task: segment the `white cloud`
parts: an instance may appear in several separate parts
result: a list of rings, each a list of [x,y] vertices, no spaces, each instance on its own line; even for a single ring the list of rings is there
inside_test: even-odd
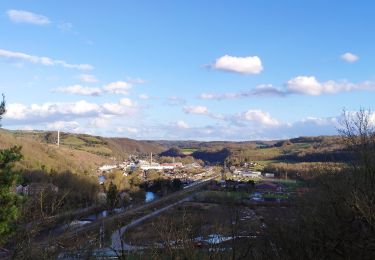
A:
[[[150,98],[147,94],[141,94],[138,96],[140,98],[138,99],[147,100]]]
[[[79,128],[80,130],[80,124],[76,121],[54,121],[56,122],[48,123],[46,124],[47,129],[65,131],[69,131],[76,132]]]
[[[202,93],[198,96],[200,99],[213,100],[217,100],[232,99],[265,96],[275,96],[282,97],[293,94],[298,94],[316,96],[326,94],[335,94],[343,92],[347,92],[360,90],[375,91],[375,81],[365,81],[357,83],[353,83],[345,80],[339,81],[329,80],[325,82],[320,82],[313,76],[298,76],[291,79],[285,83],[285,88],[277,88],[270,84],[265,84],[259,85],[252,89],[246,91],[230,93]]]
[[[220,114],[213,113],[209,111],[207,107],[197,105],[199,106],[187,106],[182,109],[186,112],[184,113],[191,114],[204,115],[209,117],[213,119],[220,120],[225,120],[226,118],[224,115]]]
[[[189,127],[189,125],[185,122],[181,120],[180,120],[176,122],[176,126],[181,129],[188,129]]]
[[[263,70],[262,63],[259,57],[258,56],[238,57],[226,55],[224,55],[216,60],[214,64],[211,65],[211,68],[219,70],[229,71],[232,72],[244,74],[258,74]]]
[[[37,25],[46,25],[51,23],[51,22],[48,17],[30,12],[22,10],[8,10],[7,13],[8,18],[13,22],[18,23],[27,23]]]
[[[166,103],[171,106],[178,106],[182,105],[186,103],[186,100],[180,97],[174,96],[170,97],[169,97]]]
[[[208,100],[212,99],[216,99],[217,98],[215,94],[211,93],[201,93],[199,96],[199,98],[204,99],[208,99]]]
[[[55,92],[73,94],[75,94],[89,96],[97,96],[101,94],[102,92],[103,91],[99,88],[94,88],[86,87],[79,85],[72,85],[74,86],[62,87],[58,88],[53,91]]]
[[[122,81],[116,81],[118,82],[113,82],[103,87],[103,90],[106,92],[116,94],[121,94],[126,95],[131,88],[132,86],[130,83]]]
[[[26,118],[26,115],[28,107],[22,104],[16,103],[12,104],[8,104],[6,113],[4,117],[13,119],[18,120]]]
[[[55,116],[91,116],[100,113],[100,106],[96,104],[81,100],[81,101],[69,103],[45,103],[40,105],[38,104],[33,104],[29,106],[24,106],[26,105],[16,103],[14,104],[8,104],[7,112],[4,117],[10,119],[19,120],[26,119],[31,121],[34,119],[44,119]]]
[[[48,57],[46,57],[31,55],[19,52],[15,52],[7,50],[1,49],[0,50],[0,57],[1,57],[12,60],[19,61],[25,61],[30,62],[35,64],[39,64],[47,66],[50,66],[59,65],[65,68],[75,69],[82,70],[89,70],[93,69],[93,66],[89,64],[70,64],[62,60],[55,60]]]
[[[271,115],[267,112],[262,111],[258,109],[251,109],[241,114],[239,118],[243,120],[250,121],[261,124],[261,125],[272,126],[276,126],[280,124],[281,123],[277,120],[271,117]]]
[[[130,99],[126,98],[123,99],[122,99],[117,103],[104,103],[102,106],[103,110],[103,114],[112,115],[122,116],[125,115],[133,115],[137,113],[138,112],[138,108]]]
[[[253,89],[246,91],[230,93],[225,93],[221,94],[215,93],[201,93],[198,97],[201,99],[212,100],[216,100],[233,99],[250,97],[261,96],[284,96],[288,94],[285,90],[279,89],[275,87],[270,84],[263,84],[257,86]]]
[[[343,60],[350,63],[357,62],[355,61],[359,60],[359,57],[356,55],[349,52],[343,54],[339,57]]]
[[[188,107],[184,107],[184,111],[189,114],[209,114],[209,112],[207,108],[208,107],[202,106],[186,106]]]
[[[60,102],[54,103],[50,102],[42,104],[35,104],[27,105],[16,103],[7,104],[7,111],[4,117],[6,123],[14,125],[20,122],[26,123],[65,121],[71,121],[77,118],[98,118],[107,119],[116,116],[125,116],[123,115],[131,116],[136,114],[140,109],[129,99],[123,99],[116,103],[107,103],[101,104],[91,103],[84,100],[73,102]]]
[[[375,82],[367,81],[356,84],[347,81],[343,81],[339,82],[331,80],[324,82],[320,82],[313,76],[298,76],[288,81],[286,84],[289,94],[294,93],[309,95],[313,95],[315,96],[325,94],[332,94],[357,90],[375,90]]]
[[[105,116],[101,115],[101,116],[95,118],[91,120],[90,125],[91,126],[97,128],[107,128],[109,126],[110,122],[109,118]]]
[[[287,82],[287,87],[289,91],[308,95],[321,95],[324,90],[322,85],[317,81],[315,77],[311,76],[299,76],[292,79]]]
[[[120,133],[127,132],[132,134],[136,134],[140,131],[137,128],[133,127],[117,127],[116,131]]]
[[[73,24],[69,22],[66,22],[58,24],[57,28],[63,32],[71,32],[73,28]]]
[[[119,103],[124,106],[131,107],[133,107],[135,105],[133,101],[131,99],[127,98],[122,98]]]
[[[98,81],[96,77],[94,76],[96,75],[88,74],[81,74],[80,76],[79,74],[79,79],[81,82],[88,83],[97,83]]]
[[[132,87],[132,85],[126,82],[122,81],[116,81],[118,82],[113,82],[103,86],[102,88],[92,87],[87,87],[77,84],[72,86],[64,87],[60,87],[53,90],[55,92],[73,94],[89,96],[98,96],[104,93],[117,94],[125,95],[129,93],[128,92]],[[123,101],[129,103],[126,99],[122,99],[126,101]]]
[[[147,81],[141,78],[126,77],[127,82],[131,83],[132,84],[138,85],[139,84],[145,84]]]

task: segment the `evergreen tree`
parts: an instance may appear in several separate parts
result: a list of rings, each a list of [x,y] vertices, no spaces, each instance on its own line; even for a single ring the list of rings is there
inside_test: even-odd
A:
[[[13,191],[18,175],[12,170],[15,162],[19,161],[22,157],[21,152],[20,154],[21,147],[15,146],[8,149],[0,150],[0,245],[5,242],[8,237],[14,231],[14,227],[13,223],[17,218],[19,214],[19,209],[20,199],[18,195]],[[6,111],[5,106],[4,95],[3,100],[0,104],[0,120]]]
[[[108,188],[107,195],[107,203],[109,210],[113,210],[116,206],[118,202],[118,198],[119,196],[117,186],[111,182]]]

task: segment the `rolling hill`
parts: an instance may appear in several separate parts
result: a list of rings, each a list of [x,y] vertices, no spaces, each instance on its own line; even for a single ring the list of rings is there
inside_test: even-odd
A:
[[[107,138],[82,134],[61,133],[60,140],[60,147],[56,146],[57,136],[56,132],[34,131],[13,131],[0,129],[0,150],[14,145],[18,145],[22,146],[23,160],[16,166],[21,169],[36,170],[34,169],[54,170],[59,172],[69,170],[79,173],[96,171],[98,166],[116,161],[122,161],[131,154],[143,154],[152,152],[157,153],[166,149],[156,142],[146,141],[138,141],[126,138]]]

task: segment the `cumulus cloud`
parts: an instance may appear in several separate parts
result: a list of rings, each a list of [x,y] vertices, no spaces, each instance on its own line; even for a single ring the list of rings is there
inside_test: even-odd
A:
[[[209,114],[209,112],[207,108],[208,107],[202,106],[186,106],[185,108],[184,106],[184,111],[189,114]]]
[[[54,121],[56,122],[47,123],[46,125],[47,129],[54,130],[58,130],[70,132],[76,132],[80,130],[80,124],[76,121]]]
[[[107,128],[109,126],[110,122],[110,118],[108,116],[104,116],[102,115],[95,118],[90,121],[90,126],[97,128]]]
[[[277,96],[282,97],[293,94],[316,96],[327,94],[335,94],[343,92],[347,92],[360,90],[375,91],[375,82],[371,81],[365,81],[357,83],[353,83],[345,80],[339,81],[330,80],[323,82],[318,81],[317,77],[311,76],[297,76],[286,82],[284,88],[277,88],[270,84],[257,85],[254,89],[246,91],[230,93],[202,93],[198,96],[200,99],[213,100],[233,99],[264,96]]]
[[[64,87],[60,87],[53,90],[53,92],[65,93],[72,94],[90,96],[98,96],[104,93],[117,94],[125,95],[129,93],[127,92],[133,87],[130,83],[122,81],[116,81],[103,86],[102,88],[92,87],[86,87],[78,84],[76,85]]]
[[[90,116],[98,114],[100,111],[100,106],[96,104],[81,100],[81,101],[69,103],[50,103],[50,102],[39,105],[40,104],[33,104],[29,106],[17,103],[9,104],[7,109],[7,113],[5,114],[5,118],[17,120],[28,119],[32,120],[35,119],[45,119],[54,116]]]
[[[177,128],[182,129],[188,129],[189,127],[189,125],[185,122],[181,120],[177,121],[176,124]]]
[[[106,85],[103,88],[104,91],[109,93],[118,94],[122,94],[126,95],[131,88],[133,86],[129,83],[124,81],[116,81],[118,82],[113,82]]]
[[[51,22],[48,17],[30,12],[28,11],[20,10],[16,10],[12,9],[14,10],[8,10],[6,13],[8,17],[12,22],[19,23],[25,23],[37,25],[46,25],[51,23]]]
[[[119,103],[124,106],[130,107],[134,107],[135,105],[133,101],[131,99],[127,98],[122,98]]]
[[[103,110],[103,114],[112,115],[122,116],[127,115],[134,115],[138,110],[137,106],[129,99],[127,98],[123,98],[117,103],[104,103],[102,106]]]
[[[258,56],[238,57],[226,55],[225,55],[215,60],[217,61],[213,64],[212,63],[211,68],[219,70],[221,70],[238,73],[243,74],[258,74],[263,70],[262,63],[259,57]]]
[[[18,103],[12,103],[7,105],[7,112],[4,117],[7,124],[17,124],[20,122],[26,123],[31,122],[38,122],[71,121],[77,118],[94,118],[96,117],[107,118],[115,116],[131,116],[136,114],[140,109],[129,99],[122,99],[116,103],[107,103],[101,104],[91,103],[84,100],[73,102],[59,102],[55,103],[49,102],[42,104],[36,104],[26,105]]]
[[[267,112],[257,109],[251,109],[243,113],[241,113],[238,117],[237,115],[238,120],[243,120],[253,122],[261,125],[270,126],[275,126],[280,125],[280,122],[277,120],[271,117],[271,115]]]
[[[321,95],[324,91],[325,90],[323,85],[317,81],[315,77],[311,76],[298,76],[288,81],[286,85],[287,85],[287,89],[291,92],[304,94],[309,95]]]
[[[262,84],[264,85],[259,85],[254,88],[254,89],[246,91],[229,93],[217,94],[219,93],[202,93],[198,96],[200,99],[213,100],[233,99],[260,96],[284,96],[288,93],[281,89],[279,89],[269,84]]]
[[[57,27],[60,31],[65,32],[72,32],[73,28],[73,24],[69,22],[63,22],[65,23],[61,23],[57,25]]]
[[[140,98],[138,99],[147,100],[150,98],[147,94],[141,94],[137,96]]]
[[[126,77],[126,81],[132,84],[138,85],[141,84],[145,84],[147,81],[141,78]]]
[[[89,70],[93,69],[93,66],[89,64],[70,64],[62,60],[57,60],[47,57],[31,55],[20,52],[15,52],[7,50],[1,49],[0,50],[0,57],[11,60],[18,61],[23,61],[30,62],[36,64],[40,64],[46,66],[53,66],[57,65],[61,66],[65,68],[81,70]]]
[[[350,63],[357,62],[355,61],[359,60],[359,57],[356,55],[349,52],[343,54],[339,57],[343,60]]]
[[[79,85],[72,85],[74,86],[62,87],[58,88],[52,91],[62,93],[64,93],[81,95],[90,96],[97,96],[101,94],[102,92],[103,91],[99,88],[94,88],[86,87]]]
[[[314,96],[325,94],[334,94],[342,92],[347,92],[357,90],[375,90],[375,83],[370,81],[365,81],[357,84],[346,81],[341,81],[339,82],[331,80],[324,82],[319,82],[315,77],[311,76],[299,76],[289,80],[286,84],[288,92],[293,93],[309,95],[316,95]]]
[[[183,98],[175,96],[172,96],[168,98],[166,104],[172,106],[177,106],[184,105],[186,102],[187,101]]]
[[[129,132],[127,133],[136,134],[140,131],[137,128],[133,127],[117,127],[116,129],[118,133]]]
[[[225,116],[221,114],[214,113],[209,111],[207,107],[198,105],[199,106],[185,106],[183,109],[185,113],[189,114],[204,115],[217,120],[224,120],[225,118]]]
[[[98,81],[96,77],[94,76],[96,75],[88,74],[81,74],[79,75],[79,79],[81,82],[88,83],[97,83]]]

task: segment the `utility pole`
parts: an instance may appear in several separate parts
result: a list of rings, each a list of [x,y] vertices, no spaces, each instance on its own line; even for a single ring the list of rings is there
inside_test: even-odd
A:
[[[58,129],[57,134],[57,145],[59,148],[60,142],[60,132]]]
[[[150,167],[152,164],[152,151],[150,154]]]

